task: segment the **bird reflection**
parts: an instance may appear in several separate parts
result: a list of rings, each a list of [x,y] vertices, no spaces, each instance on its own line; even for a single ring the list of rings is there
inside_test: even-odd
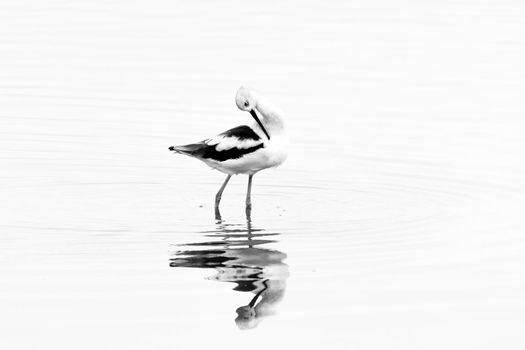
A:
[[[283,261],[287,255],[277,250],[262,248],[263,245],[276,242],[277,233],[268,233],[261,229],[252,228],[250,219],[248,218],[246,225],[229,224],[219,220],[216,230],[202,232],[208,241],[178,245],[185,249],[176,251],[171,259],[170,267],[213,268],[218,272],[208,279],[224,282],[230,282],[235,284],[234,290],[241,292],[249,292],[253,294],[246,305],[238,307],[235,322],[240,329],[255,328],[262,318],[274,314],[276,304],[283,298],[289,273],[288,267]]]

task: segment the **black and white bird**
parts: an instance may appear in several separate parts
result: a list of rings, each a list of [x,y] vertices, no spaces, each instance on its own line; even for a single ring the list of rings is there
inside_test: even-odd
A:
[[[220,219],[219,205],[223,192],[232,175],[245,174],[249,175],[246,202],[246,211],[248,215],[251,210],[251,189],[253,175],[264,169],[278,166],[284,162],[287,156],[287,148],[288,142],[282,112],[274,105],[268,101],[257,92],[242,86],[237,92],[235,101],[238,108],[244,111],[249,112],[255,121],[250,125],[242,125],[221,133],[214,137],[195,143],[185,145],[168,147],[172,151],[199,159],[211,167],[228,175],[215,197],[215,213]]]

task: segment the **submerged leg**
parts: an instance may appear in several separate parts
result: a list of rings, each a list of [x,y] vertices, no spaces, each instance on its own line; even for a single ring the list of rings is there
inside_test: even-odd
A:
[[[222,197],[222,194],[232,175],[227,175],[227,176],[223,184],[217,193],[215,199],[215,216],[219,218],[218,220],[220,220],[219,204]]]
[[[249,175],[247,192],[246,201],[246,211],[247,215],[249,215],[251,211],[252,204],[251,203],[251,194],[252,180],[253,174],[251,175]]]

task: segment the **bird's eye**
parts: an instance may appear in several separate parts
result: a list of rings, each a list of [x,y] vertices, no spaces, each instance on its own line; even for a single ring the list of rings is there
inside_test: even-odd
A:
[[[245,107],[248,107],[249,106],[249,102],[247,101],[245,101],[244,104]]]

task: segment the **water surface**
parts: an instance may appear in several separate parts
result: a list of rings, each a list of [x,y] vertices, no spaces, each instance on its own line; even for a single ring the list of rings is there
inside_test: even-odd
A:
[[[9,349],[53,348],[58,349],[165,349],[197,347],[262,348],[305,345],[338,348],[469,349],[522,348],[525,322],[525,248],[523,208],[525,201],[525,70],[525,7],[520,1],[388,2],[259,2],[178,2],[157,0],[129,2],[21,1],[0,5],[0,247],[1,348]],[[244,201],[247,179],[243,176],[232,177],[221,202],[222,221],[214,220],[213,199],[225,176],[197,161],[169,154],[167,146],[197,141],[249,120],[250,116],[236,109],[233,95],[240,84],[254,85],[285,110],[292,141],[289,159],[279,169],[264,171],[254,177],[252,220],[245,218]]]

